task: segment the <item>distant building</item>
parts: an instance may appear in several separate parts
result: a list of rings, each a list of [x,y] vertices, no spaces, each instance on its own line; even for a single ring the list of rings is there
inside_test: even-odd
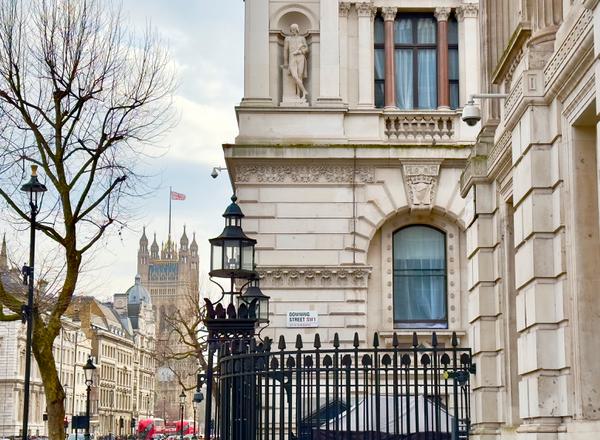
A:
[[[134,420],[151,416],[154,403],[155,351],[156,346],[155,331],[155,314],[149,294],[141,284],[140,276],[136,276],[135,283],[126,293],[114,295],[114,303],[103,303],[92,297],[75,297],[69,309],[69,315],[78,317],[87,336],[92,342],[92,353],[98,369],[94,392],[97,408],[93,422],[93,431],[99,435],[128,435],[134,432]]]
[[[0,322],[0,437],[17,436],[21,434],[22,424],[23,394],[25,374],[26,326],[19,321]],[[65,394],[65,406],[66,418],[70,422],[73,415],[85,414],[86,407],[86,387],[83,367],[91,353],[91,341],[81,329],[81,322],[63,316],[61,330],[54,342],[53,351],[56,366]],[[30,393],[29,434],[42,436],[47,435],[47,424],[43,417],[46,412],[46,400],[39,369],[34,359],[32,364]],[[4,239],[0,253],[0,276],[5,287],[13,291],[25,293],[19,269],[9,268],[6,244]]]
[[[141,283],[149,291],[157,316],[157,357],[161,363],[157,364],[156,385],[157,397],[154,408],[154,414],[169,420],[179,419],[180,415],[179,396],[182,390],[180,380],[189,388],[195,384],[196,360],[192,359],[180,361],[164,360],[170,353],[189,350],[189,348],[177,346],[178,341],[172,340],[171,328],[166,317],[174,317],[176,310],[184,314],[193,309],[190,304],[199,293],[199,265],[198,246],[194,235],[190,244],[185,228],[179,242],[179,249],[169,236],[159,249],[155,233],[152,243],[149,248],[145,229],[139,242],[138,259],[138,272],[141,277]],[[188,393],[189,406],[191,412],[192,393]]]

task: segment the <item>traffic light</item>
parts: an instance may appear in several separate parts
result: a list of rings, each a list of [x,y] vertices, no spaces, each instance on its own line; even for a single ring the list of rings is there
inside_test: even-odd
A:
[[[66,430],[68,428],[69,424],[69,422],[67,418],[65,416],[64,423],[64,429]]]
[[[137,419],[133,418],[131,420],[131,427],[132,429],[135,428],[136,424],[136,420]]]

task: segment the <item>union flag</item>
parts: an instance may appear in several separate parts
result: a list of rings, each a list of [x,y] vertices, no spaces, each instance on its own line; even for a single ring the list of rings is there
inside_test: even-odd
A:
[[[171,190],[171,200],[185,200],[186,198],[185,194],[179,193]]]

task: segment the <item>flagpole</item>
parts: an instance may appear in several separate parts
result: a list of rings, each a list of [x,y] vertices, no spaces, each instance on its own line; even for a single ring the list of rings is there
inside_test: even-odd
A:
[[[171,216],[172,192],[172,187],[170,187],[169,196],[169,214],[168,233],[168,238],[170,244],[171,234]]]

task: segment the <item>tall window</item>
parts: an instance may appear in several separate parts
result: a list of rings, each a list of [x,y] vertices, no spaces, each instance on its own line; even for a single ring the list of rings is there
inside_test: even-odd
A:
[[[447,328],[446,271],[445,236],[443,232],[428,226],[419,225],[405,227],[399,230],[393,235],[393,285],[394,323],[396,328]]]
[[[394,34],[395,60],[396,106],[401,109],[431,109],[437,107],[437,28],[436,21],[432,15],[402,15],[395,22]]]
[[[375,19],[374,26],[374,39],[375,47],[374,51],[375,57],[375,70],[374,74],[375,82],[375,106],[379,108],[384,107],[384,94],[385,72],[385,55],[384,42],[385,38],[384,33],[384,21],[382,17],[378,15]]]
[[[394,64],[395,102],[397,108],[406,110],[419,109],[435,109],[438,105],[438,24],[432,13],[400,13],[395,19],[393,32],[394,36],[393,49]],[[374,31],[374,78],[375,106],[380,108],[385,106],[384,97],[385,81],[390,79],[385,77],[385,27],[383,18],[379,15],[375,18]],[[457,108],[459,104],[458,28],[456,19],[453,15],[448,18],[447,34],[449,103],[451,108]]]
[[[459,107],[459,68],[458,45],[458,24],[455,17],[451,16],[448,20],[448,66],[449,88],[449,98],[450,106],[453,110]]]

